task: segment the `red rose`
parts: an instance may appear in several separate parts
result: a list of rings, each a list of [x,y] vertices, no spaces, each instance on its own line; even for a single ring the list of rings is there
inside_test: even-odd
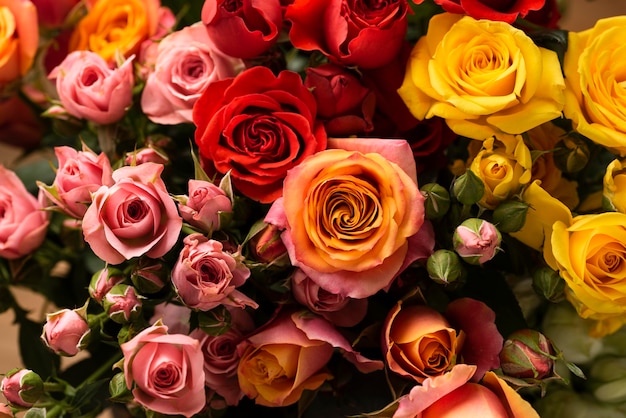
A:
[[[219,0],[206,0],[203,6],[202,13],[202,21],[206,27],[212,42],[224,53],[235,58],[253,58],[269,50],[276,42],[282,26],[282,8],[280,0],[245,0],[241,1]]]
[[[283,71],[276,77],[267,67],[251,67],[235,77],[210,84],[194,106],[193,119],[197,127],[194,140],[198,144],[202,165],[207,170],[224,174],[230,171],[233,184],[242,194],[263,203],[270,203],[282,195],[282,184],[287,171],[296,166],[307,157],[326,148],[326,133],[321,122],[316,121],[317,108],[314,96],[304,85],[299,75],[291,71]]]
[[[532,10],[538,10],[543,7],[546,0],[435,0],[435,3],[440,5],[447,12],[459,14],[465,14],[477,19],[486,19],[505,22],[512,23],[519,17],[524,17]]]
[[[546,0],[545,5],[540,9],[531,11],[526,15],[525,20],[537,25],[550,29],[558,29],[561,15],[557,0]]]
[[[374,68],[384,65],[395,57],[399,50],[407,30],[407,20],[406,15],[409,9],[407,0],[392,0],[385,2],[369,2],[354,0],[295,0],[286,10],[285,17],[292,25],[289,34],[292,44],[297,48],[308,51],[317,50],[344,65],[355,65],[364,68]]]

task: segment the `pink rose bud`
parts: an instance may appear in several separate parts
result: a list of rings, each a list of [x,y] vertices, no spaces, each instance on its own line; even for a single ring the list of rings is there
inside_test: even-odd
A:
[[[110,267],[105,267],[93,275],[88,289],[90,296],[99,303],[102,304],[103,299],[108,292],[116,285],[124,280],[125,276],[121,270]]]
[[[252,258],[257,261],[264,263],[278,263],[287,257],[287,250],[280,237],[281,233],[280,229],[276,225],[268,224],[259,232],[253,236],[249,243]]]
[[[232,204],[230,199],[222,189],[209,181],[191,179],[188,183],[188,196],[178,196],[179,208],[183,220],[193,226],[205,232],[212,232],[220,228],[220,214],[226,212],[232,212]]]
[[[1,390],[4,396],[10,404],[19,407],[30,407],[39,400],[43,393],[43,382],[40,376],[36,373],[27,369],[16,369],[6,374],[0,385]],[[10,417],[14,416],[9,408]],[[0,411],[0,418],[2,415],[4,411]]]
[[[125,161],[125,165],[139,165],[147,162],[151,162],[165,165],[170,162],[169,157],[161,151],[151,147],[146,147],[126,154]]]
[[[110,318],[114,321],[120,324],[124,324],[138,317],[141,311],[142,305],[141,297],[137,295],[134,287],[123,284],[119,284],[114,286],[104,298],[103,301],[103,306]]]
[[[169,267],[161,261],[145,257],[142,257],[133,268],[131,272],[131,281],[140,293],[155,293],[161,290],[169,279],[170,271]]]
[[[72,310],[68,309],[63,309],[54,313],[47,314],[47,320],[44,325],[41,337],[45,344],[57,354],[64,356],[74,356],[86,346],[90,330],[86,315],[86,305],[80,308]]]
[[[500,354],[500,359],[502,371],[509,376],[522,379],[542,379],[554,376],[555,358],[555,351],[551,343],[546,336],[539,332],[531,329],[523,329],[512,333],[504,343],[503,349]]]
[[[453,236],[453,243],[455,251],[466,261],[471,264],[482,264],[492,259],[500,248],[501,234],[494,225],[484,220],[476,218],[469,218],[457,227]]]

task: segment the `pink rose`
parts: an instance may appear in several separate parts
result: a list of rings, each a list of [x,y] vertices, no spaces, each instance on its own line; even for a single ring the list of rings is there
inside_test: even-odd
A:
[[[120,324],[125,324],[132,321],[138,317],[142,308],[142,298],[138,296],[134,287],[124,284],[116,284],[105,296],[102,301],[102,304],[109,318]]]
[[[41,398],[44,393],[44,385],[40,376],[31,370],[27,369],[15,369],[5,375],[0,384],[0,389],[6,400],[16,407],[25,408],[29,408]],[[0,417],[8,409],[6,405],[0,403]],[[15,417],[9,408],[9,417]]]
[[[453,236],[453,244],[456,252],[466,261],[472,264],[482,264],[492,259],[500,249],[501,235],[495,226],[489,222],[476,218],[471,218],[466,220],[457,227]]]
[[[154,307],[154,313],[149,323],[154,323],[158,320],[160,320],[162,324],[167,326],[169,331],[176,334],[189,334],[190,328],[190,319],[191,311],[188,307],[174,304],[174,303],[163,302]]]
[[[116,285],[125,280],[125,276],[121,270],[109,267],[106,267],[93,274],[88,289],[91,298],[101,304],[106,294]]]
[[[217,49],[209,37],[206,28],[197,24],[184,28],[165,37],[158,46],[154,71],[149,74],[141,98],[141,108],[151,121],[160,124],[166,124],[191,123],[193,106],[209,83],[229,77],[234,77],[239,70],[243,68],[243,62],[239,59],[229,57]]]
[[[164,165],[169,163],[169,159],[167,155],[159,151],[152,147],[146,147],[126,154],[125,163],[128,165],[139,165],[147,162],[151,162]]]
[[[199,343],[196,339],[180,334],[167,334],[167,327],[162,325],[154,325],[142,331],[129,341],[120,345],[124,358],[124,374],[127,386],[132,391],[135,401],[148,409],[159,413],[189,417],[199,412],[205,407],[206,399],[204,384],[203,357]]]
[[[197,228],[205,232],[211,232],[220,229],[220,212],[232,212],[232,204],[230,199],[222,189],[209,181],[191,179],[188,183],[188,197],[183,196],[179,198],[180,203],[179,209],[184,221]]]
[[[31,0],[37,9],[38,20],[41,26],[49,28],[57,28],[62,26],[68,16],[80,1],[81,0]]]
[[[347,360],[353,363],[362,374],[381,369],[384,365],[379,361],[369,360],[353,350],[348,341],[328,322],[321,318],[304,315],[300,312],[291,313],[283,312],[273,319],[269,325],[240,344],[242,352],[237,373],[240,386],[246,396],[254,399],[257,404],[267,406],[284,406],[292,404],[299,400],[304,390],[315,390],[333,376],[325,368],[335,349],[339,349]]]
[[[176,204],[169,195],[160,176],[164,166],[153,163],[145,163],[140,165],[122,167],[114,171],[112,176],[115,182],[111,187],[103,186],[94,193],[93,202],[84,215],[82,227],[85,241],[89,244],[96,255],[110,264],[119,264],[126,260],[144,255],[155,259],[166,254],[176,244],[182,225],[182,220],[177,211]]]
[[[202,12],[202,20],[210,37],[219,49],[230,56],[241,58],[253,58],[266,52],[277,42],[282,26],[282,8],[279,0],[246,0],[234,2],[229,0],[205,0]],[[237,38],[237,42],[232,41]]]
[[[103,153],[97,155],[83,144],[83,151],[78,151],[70,146],[55,147],[55,153],[58,163],[55,180],[50,187],[38,181],[38,187],[51,202],[70,216],[81,220],[91,202],[91,195],[103,185],[108,186],[113,185],[112,170],[108,157]]]
[[[8,84],[19,79],[31,68],[37,51],[39,39],[39,32],[36,7],[28,0],[0,0],[0,7],[3,11],[0,15],[0,26],[2,30],[0,37],[0,71],[0,91]]]
[[[222,304],[241,307],[250,306],[255,308],[259,305],[236,289],[244,284],[250,275],[249,269],[242,263],[239,255],[224,251],[223,244],[218,241],[209,239],[201,234],[197,233],[184,237],[184,246],[172,271],[171,279],[173,285],[181,300],[190,308],[208,311]]]
[[[48,214],[42,208],[42,204],[26,190],[24,185],[15,173],[0,165],[0,214],[0,257],[8,259],[17,259],[30,253],[40,246],[45,239],[48,223]]]
[[[76,51],[71,53],[49,74],[49,78],[56,79],[56,88],[62,105],[69,114],[80,119],[85,119],[100,124],[109,124],[119,121],[125,114],[127,109],[132,103],[132,91],[134,82],[133,65],[133,56],[127,59],[119,68],[110,69],[106,61],[98,54],[88,51]]]
[[[204,357],[205,385],[224,398],[227,405],[237,405],[244,395],[239,386],[237,375],[237,370],[240,358],[240,353],[237,349],[237,345],[244,339],[244,335],[254,330],[254,322],[246,311],[239,309],[230,309],[231,317],[231,326],[227,332],[216,336],[210,335],[200,329],[193,330],[191,336],[199,340]]]
[[[74,356],[87,344],[86,340],[90,333],[90,329],[86,319],[86,307],[73,310],[65,309],[46,315],[47,320],[43,327],[43,331],[41,337],[45,344],[57,354],[65,356]]]
[[[359,323],[366,316],[368,304],[368,299],[355,299],[332,293],[322,288],[312,280],[301,270],[297,269],[294,273],[291,279],[291,286],[294,297],[301,304],[306,307],[312,312],[318,314],[337,326],[344,327],[350,327]]]

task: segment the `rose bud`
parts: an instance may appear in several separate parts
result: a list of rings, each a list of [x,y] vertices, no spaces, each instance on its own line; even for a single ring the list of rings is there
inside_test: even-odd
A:
[[[554,160],[557,168],[566,173],[575,173],[583,169],[588,163],[590,156],[590,150],[586,143],[580,138],[573,136],[567,136],[557,143],[554,152]]]
[[[126,153],[125,162],[126,165],[138,165],[142,164],[146,162],[151,162],[164,165],[168,164],[170,161],[168,156],[163,152],[152,147],[146,147],[130,152]]]
[[[43,331],[41,337],[44,343],[58,355],[67,356],[74,356],[86,346],[90,331],[86,311],[87,303],[82,307],[75,310],[65,309],[47,315],[47,320],[43,327]]]
[[[615,159],[607,166],[603,180],[602,207],[605,211],[615,211],[623,213],[626,213],[626,193],[623,185],[626,178],[626,160],[619,159]]]
[[[522,379],[542,379],[554,376],[555,356],[555,351],[547,337],[537,331],[530,329],[522,329],[512,333],[504,343],[500,356],[500,361],[501,367],[504,373],[509,376]]]
[[[124,324],[133,320],[138,317],[142,307],[141,296],[138,296],[133,286],[122,284],[117,284],[107,293],[103,300],[103,306],[109,317],[114,321],[121,324]]]
[[[529,206],[527,203],[520,201],[512,200],[508,200],[501,203],[493,210],[493,221],[495,225],[497,225],[498,230],[506,233],[519,231],[524,226]]]
[[[104,297],[115,285],[122,282],[125,278],[125,277],[121,270],[109,267],[105,267],[92,276],[88,289],[91,298],[101,304]]]
[[[263,229],[253,236],[249,243],[249,248],[253,259],[260,262],[269,264],[272,263],[278,263],[282,260],[286,262],[287,250],[281,239],[281,230],[275,225],[271,224],[267,224]]]
[[[426,267],[430,278],[437,283],[448,286],[453,284],[458,285],[464,283],[465,273],[466,273],[458,256],[455,252],[444,249],[436,250],[427,260]]]
[[[141,293],[155,293],[161,290],[169,280],[170,270],[166,264],[158,260],[145,257],[141,257],[130,273],[131,280],[135,288]]]
[[[210,233],[220,228],[220,214],[226,212],[232,212],[232,203],[230,199],[222,189],[216,185],[208,181],[191,179],[188,183],[188,196],[176,196],[179,203],[179,210],[184,221],[201,230]]]
[[[40,376],[36,373],[27,369],[14,369],[5,376],[0,384],[0,388],[4,396],[11,405],[18,407],[24,407],[29,408],[40,399],[44,391],[44,385]]]
[[[425,209],[425,215],[427,219],[434,220],[442,218],[448,211],[450,207],[450,195],[446,188],[436,183],[428,183],[421,187],[420,190],[426,199],[424,203]]]
[[[453,236],[453,244],[456,252],[467,262],[471,264],[482,264],[492,259],[500,248],[501,235],[497,228],[492,224],[484,220],[477,218],[471,218],[466,220],[460,225],[456,229]]]
[[[606,356],[594,360],[590,368],[588,384],[592,389],[594,397],[600,402],[609,403],[621,403],[626,402],[626,357]]]
[[[564,291],[565,289],[565,281],[560,276],[558,272],[548,267],[543,267],[534,271],[532,277],[532,286],[536,293],[543,296],[549,301],[555,303],[562,301],[565,297]]]
[[[465,205],[471,205],[476,203],[481,200],[484,194],[484,185],[482,181],[475,173],[468,169],[465,173],[456,178],[452,185],[452,195],[460,202]]]
[[[14,418],[14,414],[12,410],[7,404],[1,403],[0,404],[0,418]]]

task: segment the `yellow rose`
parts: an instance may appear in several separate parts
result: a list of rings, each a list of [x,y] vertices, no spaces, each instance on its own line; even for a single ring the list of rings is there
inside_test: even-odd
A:
[[[531,155],[521,136],[500,135],[496,138],[492,137],[484,141],[482,149],[474,158],[470,165],[470,170],[483,181],[485,187],[483,198],[477,203],[488,209],[495,209],[502,202],[520,191],[521,187],[530,181],[532,164]]]
[[[17,80],[29,70],[35,57],[39,39],[39,33],[37,19],[37,11],[35,5],[29,1],[19,0],[0,0],[0,89],[9,83]]]
[[[561,222],[554,223],[551,241],[554,258],[561,277],[567,282],[566,296],[581,317],[598,321],[590,333],[597,338],[615,332],[626,323],[626,253],[626,213],[605,212],[600,214],[582,215],[573,218],[571,225]]]
[[[612,209],[619,212],[626,213],[626,162],[619,159],[616,159],[610,163],[607,167],[603,182],[603,199],[609,206]]]
[[[78,24],[71,36],[69,47],[70,51],[81,50],[87,50],[97,53],[104,59],[110,62],[115,60],[116,50],[126,58],[139,52],[140,45],[157,32],[158,18],[160,0],[98,0]]]
[[[619,16],[599,20],[593,28],[577,33],[569,31],[568,48],[565,57],[563,70],[566,78],[566,86],[564,115],[573,121],[574,128],[581,134],[623,156],[626,156],[626,101],[624,91],[624,84],[626,78],[622,69],[626,63],[626,43],[626,16]]]
[[[420,120],[437,116],[444,118],[452,130],[460,135],[475,139],[482,140],[500,133],[521,134],[545,122],[560,117],[563,106],[564,83],[558,58],[555,52],[536,46],[525,33],[504,22],[477,20],[467,16],[443,13],[432,18],[426,35],[420,38],[411,52],[403,83],[398,92],[414,116]]]
[[[553,123],[547,122],[527,132],[529,147],[532,151],[539,151],[538,155],[534,159],[532,167],[532,180],[541,180],[541,186],[553,196],[563,202],[568,208],[573,209],[578,205],[579,201],[577,186],[577,182],[569,180],[562,175],[562,171],[555,165],[553,151],[558,143],[567,133]]]

